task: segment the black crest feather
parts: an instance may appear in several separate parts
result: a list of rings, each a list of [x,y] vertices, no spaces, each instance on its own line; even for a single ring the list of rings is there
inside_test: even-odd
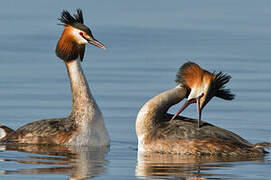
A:
[[[214,79],[213,82],[214,89],[216,89],[216,91],[215,96],[221,98],[225,100],[233,100],[235,96],[235,95],[231,93],[230,89],[225,89],[225,84],[227,84],[231,78],[232,77],[224,73],[220,72],[219,72]]]
[[[62,25],[66,26],[68,25],[73,26],[73,27],[81,30],[85,32],[90,36],[92,37],[92,34],[89,28],[85,25],[84,24],[83,14],[81,9],[77,9],[77,14],[75,14],[72,16],[67,10],[63,10],[61,14],[61,17],[58,19],[64,24],[59,24]]]
[[[72,16],[67,10],[63,10],[61,14],[61,17],[58,19],[64,24],[62,25],[66,25],[77,26],[75,25],[79,23],[83,24],[84,23],[82,10],[81,9],[77,9],[77,14],[75,14]]]

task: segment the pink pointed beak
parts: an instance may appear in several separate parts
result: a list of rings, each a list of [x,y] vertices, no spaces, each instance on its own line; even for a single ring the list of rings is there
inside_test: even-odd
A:
[[[204,93],[201,94],[201,95],[196,98],[191,99],[186,101],[181,107],[174,115],[171,120],[174,120],[176,117],[177,116],[189,106],[190,104],[197,103],[198,117],[198,127],[200,127],[201,119],[201,113],[200,104],[200,100],[204,95]]]
[[[88,43],[92,44],[96,46],[105,50],[106,48],[107,50],[107,47],[97,40],[95,39],[91,39],[87,41],[89,42]]]
[[[181,107],[174,115],[171,120],[175,119],[176,117],[177,116],[183,111],[191,104],[196,103],[196,99],[190,99],[192,100],[187,100]]]

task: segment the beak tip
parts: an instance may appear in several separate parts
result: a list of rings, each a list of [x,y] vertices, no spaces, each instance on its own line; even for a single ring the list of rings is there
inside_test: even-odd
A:
[[[91,40],[89,40],[88,43],[98,47],[104,50],[105,50],[108,48],[100,42],[95,39]]]

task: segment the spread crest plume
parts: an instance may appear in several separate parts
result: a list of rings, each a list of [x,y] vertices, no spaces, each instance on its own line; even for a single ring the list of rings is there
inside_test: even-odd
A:
[[[230,81],[231,77],[232,76],[228,75],[227,74],[220,71],[219,73],[211,73],[214,77],[211,83],[211,89],[214,90],[215,90],[214,95],[214,96],[227,100],[233,100],[235,96],[235,95],[230,92],[230,89],[225,89],[225,84],[226,84]],[[191,72],[197,75],[200,75],[199,71],[210,72],[203,70],[205,69],[201,69],[201,67],[195,63],[189,61],[181,66],[178,71],[176,75],[176,83],[185,85],[188,89],[189,88],[188,86],[185,78],[188,72],[187,71],[188,68],[190,68],[190,72]]]
[[[233,100],[235,96],[235,95],[230,92],[230,89],[225,89],[225,86],[224,85],[228,83],[231,78],[232,77],[228,75],[224,73],[223,74],[220,70],[220,72],[216,74],[214,81],[213,79],[213,83],[214,89],[216,89],[217,90],[215,94],[215,96],[226,100]]]
[[[78,23],[84,24],[82,23],[84,23],[82,11],[81,9],[77,9],[77,14],[75,14],[72,16],[67,10],[63,10],[61,14],[61,17],[57,20],[59,20],[64,24],[60,24],[65,26],[68,25],[69,25],[73,26],[77,24]]]

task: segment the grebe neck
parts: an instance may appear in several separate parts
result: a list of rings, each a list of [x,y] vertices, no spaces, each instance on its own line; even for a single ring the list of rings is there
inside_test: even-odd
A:
[[[176,87],[161,93],[149,100],[141,109],[138,114],[136,122],[136,132],[138,136],[142,135],[149,132],[152,132],[152,129],[156,127],[158,124],[164,120],[164,116],[167,112],[170,107],[176,104],[182,100],[186,95],[187,91],[186,88],[183,87],[179,85]]]
[[[81,63],[78,58],[77,60],[76,60],[65,62],[70,80],[70,84],[71,88],[73,101],[72,110],[71,116],[72,116],[79,120],[86,119],[90,121],[98,119],[94,117],[97,116],[97,112],[100,117],[101,113],[98,106],[95,101],[91,93],[88,83],[84,74],[81,65]],[[84,115],[84,118],[80,117]]]

